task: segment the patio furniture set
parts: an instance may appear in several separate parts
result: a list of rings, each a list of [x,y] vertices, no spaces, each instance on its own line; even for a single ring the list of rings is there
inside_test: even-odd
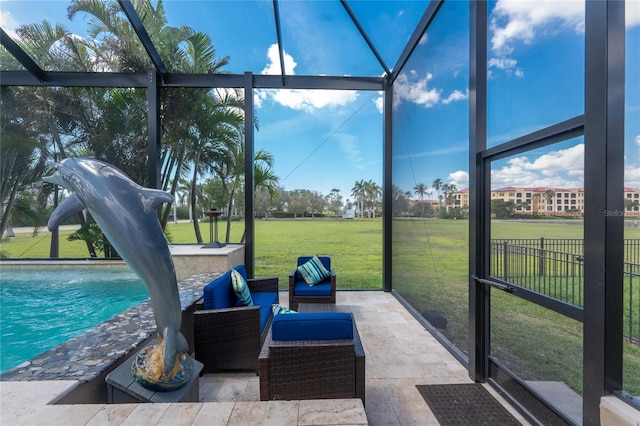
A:
[[[260,378],[260,400],[288,400],[342,398],[359,398],[365,401],[365,356],[353,315],[347,312],[336,312],[336,276],[328,256],[301,256],[297,262],[297,267],[289,274],[289,308],[279,305],[278,278],[247,279],[245,266],[238,265],[205,286],[193,317],[195,353],[195,359],[203,364],[203,373],[227,370],[255,370]]]
[[[365,403],[365,354],[352,313],[339,311],[336,307],[336,273],[331,267],[331,259],[327,256],[303,256],[298,259],[296,268],[289,274],[289,308],[279,304],[278,277],[247,279],[245,265],[238,265],[204,286],[202,298],[197,301],[192,316],[193,327],[194,375],[186,386],[171,392],[160,392],[144,388],[133,379],[130,368],[133,357],[108,374],[106,380],[109,403],[142,402],[197,402],[199,398],[198,375],[231,370],[254,370],[259,376],[261,400],[290,400],[359,398]]]

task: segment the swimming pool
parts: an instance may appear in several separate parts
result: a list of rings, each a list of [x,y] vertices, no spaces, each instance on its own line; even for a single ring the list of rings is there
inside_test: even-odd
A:
[[[16,269],[3,267],[0,271],[0,374],[52,348],[74,336],[147,299],[148,295],[142,282],[137,275],[125,267],[82,268],[64,269]]]

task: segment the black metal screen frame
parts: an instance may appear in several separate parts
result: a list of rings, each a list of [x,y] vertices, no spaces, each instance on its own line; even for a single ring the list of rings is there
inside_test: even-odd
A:
[[[516,295],[575,319],[581,319],[576,310],[554,305],[528,291],[523,291],[511,283],[498,281],[489,276],[490,212],[490,166],[492,161],[583,135],[585,146],[585,207],[584,224],[585,264],[583,326],[583,424],[600,424],[600,400],[605,395],[622,395],[622,344],[623,240],[624,232],[622,215],[606,215],[606,211],[623,211],[624,163],[624,31],[624,2],[585,1],[585,114],[581,115],[495,147],[486,149],[487,51],[487,6],[485,1],[471,2],[470,25],[470,217],[469,262],[470,269],[469,300],[470,335],[469,372],[475,381],[491,381],[503,390],[515,404],[540,407],[543,419],[548,413],[550,405],[490,356],[489,344],[490,316],[489,294],[493,281]],[[630,401],[636,408],[640,408],[638,401]]]
[[[487,0],[470,1],[469,160],[470,192],[469,249],[469,273],[483,280],[489,279],[488,251],[490,236],[490,162],[581,135],[585,137],[585,227],[590,231],[585,236],[584,368],[584,399],[583,416],[585,424],[599,424],[601,396],[620,393],[622,386],[622,320],[619,313],[622,309],[622,246],[623,226],[621,217],[605,215],[605,211],[623,210],[622,188],[624,175],[624,1],[586,1],[585,28],[585,114],[489,149],[486,145],[487,89],[487,45],[488,13]],[[174,74],[167,71],[129,0],[118,0],[148,54],[154,69],[144,73],[94,73],[45,71],[0,27],[0,42],[26,69],[21,71],[1,71],[0,86],[80,87],[114,87],[147,89],[149,145],[150,185],[158,186],[160,126],[158,108],[161,91],[165,88],[240,88],[245,90],[245,98],[252,97],[254,89],[318,89],[384,92],[383,281],[384,291],[392,291],[391,274],[392,245],[390,188],[392,183],[392,112],[393,84],[443,5],[444,0],[431,0],[394,67],[389,70],[345,0],[340,1],[387,75],[380,77],[311,76],[285,75],[284,68],[280,75],[226,74]],[[490,286],[469,276],[469,375],[476,381],[487,381],[499,365],[490,360],[489,344]],[[245,202],[248,210],[246,226],[248,272],[253,276],[254,252],[253,202],[252,191],[247,190]],[[250,178],[253,168],[253,130],[250,119],[245,129],[245,168]],[[253,102],[245,102],[245,116],[253,117]],[[274,15],[279,29],[279,13],[274,0]],[[277,38],[283,67],[281,37]],[[640,409],[638,401],[631,402]]]

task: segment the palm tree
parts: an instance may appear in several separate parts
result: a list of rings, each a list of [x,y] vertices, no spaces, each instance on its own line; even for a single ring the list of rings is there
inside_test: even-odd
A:
[[[424,195],[428,192],[427,189],[426,185],[423,183],[417,183],[419,184],[415,185],[413,189],[415,194],[418,195],[419,199],[421,203],[421,216],[424,217]]]
[[[441,187],[442,191],[443,189],[445,206],[446,211],[448,211],[448,208],[451,203],[452,205],[452,195],[456,190],[457,192],[457,187],[455,184],[451,183],[452,184],[443,184]]]
[[[357,207],[359,214],[360,218],[363,218],[364,208],[364,202],[366,194],[366,183],[363,179],[355,182],[351,195],[356,199]]]
[[[408,205],[408,201],[411,196],[411,191],[404,191],[396,185],[392,185],[393,209],[393,216],[401,216],[409,210]]]
[[[234,195],[235,186],[229,189],[229,185],[238,174],[238,160],[243,167],[244,162],[241,135],[240,130],[244,122],[244,118],[237,108],[238,99],[215,99],[205,96],[193,121],[191,144],[188,148],[186,158],[191,164],[192,177],[191,182],[193,190],[197,184],[199,176],[213,172],[221,179],[223,186],[223,194],[229,194]],[[199,227],[197,205],[194,191],[192,191],[191,205],[194,230],[198,243],[202,244],[202,238]],[[228,219],[231,215],[232,202],[228,203]]]
[[[223,129],[237,132],[238,127],[242,127],[244,119],[237,111],[243,107],[243,100],[237,91],[222,94],[214,90],[192,89],[170,89],[163,91],[164,116],[163,121],[166,130],[165,143],[162,155],[162,188],[174,194],[178,180],[185,176],[197,155],[197,151],[202,150],[201,139],[215,139],[210,135]],[[201,33],[197,33],[185,27],[181,27],[180,31],[172,31],[172,51],[183,52],[175,55],[176,65],[181,72],[204,73],[220,73],[222,67],[229,63],[227,58],[217,59],[209,37]],[[167,205],[164,215],[165,220],[171,207]],[[221,133],[216,139],[224,139],[227,135]],[[197,235],[197,225],[194,220],[194,229]],[[187,46],[181,51],[181,45]],[[225,118],[230,120],[225,124]]]
[[[440,209],[440,190],[443,184],[442,179],[438,178],[432,182],[432,187],[436,190],[438,197],[438,209]]]
[[[376,216],[376,211],[378,207],[378,204],[382,195],[382,189],[378,184],[371,180],[368,180],[365,184],[365,200],[367,204],[367,209],[369,216],[369,218],[373,217],[374,219]]]
[[[194,176],[198,177],[207,168],[199,163],[208,159],[206,151],[211,150],[215,139],[211,135],[211,128],[220,124],[220,116],[209,117],[205,115],[220,107],[219,97],[212,90],[194,89],[167,89],[162,92],[163,114],[163,148],[161,154],[162,169],[161,188],[175,194],[180,179],[186,177],[190,169],[192,174],[191,207],[194,218],[194,229],[197,241],[201,241],[195,208]],[[153,67],[141,44],[134,42],[137,38],[129,22],[117,13],[121,8],[116,1],[73,0],[68,9],[69,19],[73,18],[80,11],[90,15],[89,34],[91,40],[101,40],[96,48],[88,41],[84,41],[84,45],[93,50],[100,66],[119,71],[134,71],[143,72]],[[156,44],[168,70],[172,72],[205,73],[219,73],[228,62],[228,58],[217,59],[211,40],[206,34],[197,32],[189,27],[169,27],[162,0],[157,0],[156,7],[150,0],[134,0],[133,4],[151,38],[162,41]],[[170,212],[171,205],[166,205],[161,220],[164,226]],[[210,123],[195,122],[204,115]],[[137,90],[145,106],[144,93]],[[138,123],[147,121],[142,118]],[[144,137],[138,138],[146,142]]]
[[[330,207],[337,217],[342,209],[342,197],[340,194],[340,189],[336,188],[332,188],[330,193],[327,197],[328,202]]]
[[[273,200],[277,196],[279,179],[275,174],[273,170],[274,159],[272,154],[263,149],[259,149],[254,155],[254,194],[259,191],[266,191],[269,195],[269,200]],[[230,216],[228,216],[227,223],[227,234],[226,241],[229,242],[231,220],[230,222]],[[244,159],[242,160],[242,175],[237,177],[239,183],[241,178],[244,179]],[[243,233],[240,241],[244,243],[246,235],[246,229]],[[244,156],[244,145],[242,145],[242,155]]]
[[[190,212],[193,217],[196,240],[201,241],[197,219],[197,179],[218,165],[225,184],[231,183],[233,177],[241,175],[233,171],[245,161],[238,161],[234,154],[241,151],[231,147],[241,144],[240,132],[244,125],[243,100],[238,90],[183,89],[163,89],[162,100],[163,146],[161,152],[161,188],[175,194],[181,180],[190,175]],[[147,181],[146,144],[145,114],[146,98],[144,91],[112,89],[71,88],[54,91],[43,100],[53,99],[42,105],[52,105],[52,119],[41,121],[50,124],[52,136],[50,140],[58,141],[58,152],[64,156],[65,150],[78,149],[116,165],[143,186]],[[74,37],[61,26],[42,25],[24,27],[22,37],[27,40],[30,51],[40,51],[45,57],[33,55],[44,63],[56,63],[55,68],[89,71],[102,70],[144,72],[153,66],[129,23],[119,12],[121,8],[116,1],[72,0],[68,9],[68,15],[71,20],[80,12],[90,15],[88,27],[89,38],[85,40]],[[187,27],[169,27],[162,1],[134,0],[133,4],[151,38],[162,42],[156,44],[168,70],[172,72],[205,73],[221,73],[229,58],[218,59],[209,36]],[[164,227],[171,211],[171,205],[165,205],[161,218]],[[66,138],[56,137],[55,131],[63,127],[67,132]]]
[[[34,182],[39,181],[44,171],[44,161],[57,151],[57,155],[61,158],[66,157],[65,151],[73,144],[84,149],[89,135],[94,127],[90,112],[97,109],[91,95],[96,93],[96,89],[60,88],[56,89],[44,88],[16,88],[25,104],[24,113],[37,121],[29,125],[29,120],[23,121],[23,125],[28,125],[37,143],[42,165],[28,173],[15,174],[20,180],[26,177]],[[38,62],[47,64],[55,69],[81,71],[91,71],[95,57],[82,43],[61,25],[52,25],[45,20],[40,24],[20,26],[16,31],[21,38],[23,47]],[[40,184],[39,200],[46,200],[53,190],[51,185]],[[14,202],[8,202],[8,209],[3,217],[3,227],[7,224]],[[57,252],[57,234],[53,234],[51,255]],[[90,256],[95,258],[95,251],[90,241],[86,241]],[[78,212],[79,222],[84,226],[84,216]],[[3,98],[8,99],[8,92],[3,92]],[[10,104],[6,102],[2,107],[6,107]],[[63,144],[63,137],[68,142]],[[23,168],[26,173],[30,169]]]

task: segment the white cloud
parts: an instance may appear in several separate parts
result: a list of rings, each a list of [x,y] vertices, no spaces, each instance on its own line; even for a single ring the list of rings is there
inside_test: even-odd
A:
[[[469,174],[465,171],[460,170],[449,174],[448,179],[451,184],[455,184],[458,190],[469,188]]]
[[[524,77],[524,72],[521,68],[517,68],[514,60],[505,57],[513,52],[515,44],[521,42],[527,44],[533,43],[538,36],[552,34],[567,30],[579,33],[584,33],[585,25],[585,0],[540,0],[532,1],[498,0],[490,18],[491,48],[494,54],[503,58],[494,58],[489,61],[489,66],[508,71],[513,70],[515,76]],[[627,0],[625,13],[626,29],[640,24],[640,0]],[[489,78],[491,78],[491,71],[489,71]]]
[[[437,104],[440,100],[440,90],[427,88],[428,83],[433,77],[432,73],[428,73],[421,79],[415,70],[412,70],[408,73],[403,73],[399,75],[394,85],[394,102],[400,103],[403,99],[428,108]]]
[[[640,188],[640,167],[635,166],[631,165],[626,165],[624,175],[624,183],[625,187]]]
[[[511,53],[513,49],[512,44],[517,41],[532,43],[537,34],[542,31],[546,32],[559,31],[563,29],[571,29],[579,33],[584,31],[584,0],[567,0],[561,1],[551,0],[524,1],[498,0],[490,20],[490,28],[493,34],[491,41],[492,49],[501,54]],[[553,28],[550,24],[554,24]]]
[[[488,62],[488,66],[491,67],[495,67],[501,69],[513,69],[517,65],[517,61],[515,59],[509,58],[491,58]]]
[[[301,90],[280,89],[267,91],[263,99],[269,98],[275,102],[295,110],[300,110],[311,111],[322,108],[329,107],[343,106],[356,101],[358,97],[358,93],[353,91],[329,90]]]
[[[394,84],[394,107],[405,101],[411,102],[427,108],[433,107],[439,103],[446,104],[457,101],[463,100],[468,98],[468,89],[463,92],[457,89],[452,92],[445,98],[440,97],[443,90],[429,87],[429,81],[433,79],[433,74],[427,72],[422,78],[415,70],[400,74]]]
[[[383,114],[384,106],[384,96],[382,92],[380,92],[380,95],[374,99],[374,101],[376,108],[379,113]]]
[[[261,72],[262,74],[271,75],[281,75],[281,69],[278,45],[273,43],[268,49],[267,54],[267,63],[265,67]],[[291,75],[295,74],[295,69],[297,64],[291,55],[287,54],[283,49],[284,65],[286,74]]]
[[[257,108],[261,107],[264,102],[270,100],[292,109],[297,110],[313,111],[320,108],[342,106],[346,105],[358,99],[358,93],[354,91],[332,90],[309,90],[277,89],[272,90],[255,90],[254,102]],[[277,44],[272,44],[267,51],[267,63],[264,69],[262,70],[262,74],[275,75],[279,75],[281,69]],[[292,56],[283,51],[284,59],[284,67],[287,75],[295,75],[295,69],[297,65]]]
[[[468,99],[469,93],[468,88],[464,93],[458,90],[454,90],[448,97],[442,100],[442,103],[447,104],[451,103],[451,102],[463,100]]]
[[[638,163],[632,164],[625,155],[625,164],[624,185],[627,187],[640,188],[640,166]],[[640,134],[633,139],[637,146],[640,152]],[[635,158],[640,159],[636,154]],[[640,3],[638,7],[640,10]]]
[[[517,60],[512,58],[500,57],[495,57],[488,60],[488,68],[497,68],[508,72],[512,72],[518,77],[524,77],[524,72],[521,68],[517,67]],[[491,71],[489,69],[489,79],[490,75]]]
[[[568,188],[584,188],[584,144],[578,144],[569,148],[549,152],[532,159],[525,155],[509,159],[504,166],[492,169],[491,176],[492,188],[513,186],[518,187],[545,187]],[[637,165],[625,164],[624,183],[625,187],[640,188],[640,169]],[[469,175],[467,171],[459,170],[449,174],[446,179],[450,184],[455,184],[458,189],[464,189],[469,187]],[[640,146],[640,134],[634,139]],[[429,156],[441,153],[429,152]],[[399,156],[393,160],[399,160]]]
[[[625,17],[625,25],[627,29],[634,26],[640,25],[640,1],[636,0],[626,0]]]
[[[526,156],[515,157],[508,160],[506,165],[498,169],[494,169],[491,174],[492,188],[509,186],[532,187],[562,187],[573,188],[584,187],[584,144],[578,144],[570,148],[549,152],[531,160]]]

